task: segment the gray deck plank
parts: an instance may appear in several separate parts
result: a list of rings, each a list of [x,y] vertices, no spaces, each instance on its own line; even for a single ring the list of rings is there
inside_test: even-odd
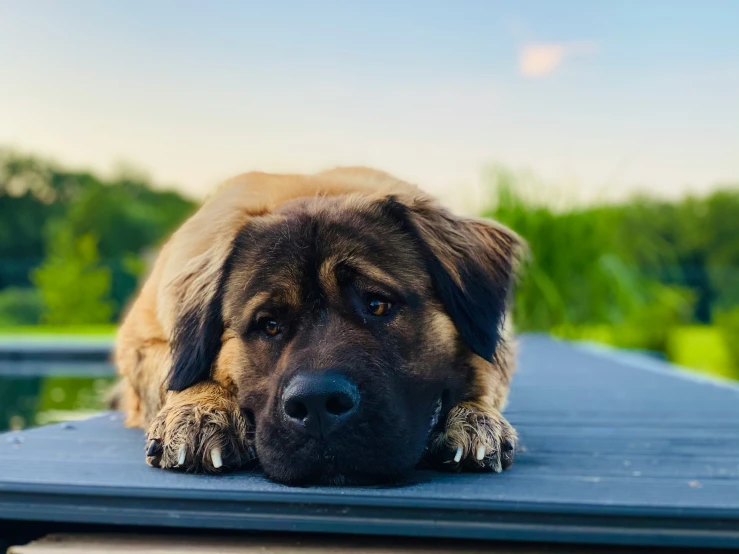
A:
[[[187,475],[148,468],[143,462],[143,433],[121,427],[120,416],[109,414],[69,425],[55,425],[0,437],[0,518],[234,529],[291,530],[326,532],[355,532],[512,540],[568,541],[652,545],[739,546],[739,388],[684,378],[662,365],[659,371],[649,371],[621,359],[538,336],[524,336],[507,415],[522,437],[522,446],[513,469],[501,475],[467,474],[453,475],[419,471],[403,487],[363,488],[291,488],[269,482],[257,471],[215,477]]]

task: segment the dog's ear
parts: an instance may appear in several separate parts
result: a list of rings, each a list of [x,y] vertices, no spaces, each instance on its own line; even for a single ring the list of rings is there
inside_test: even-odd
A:
[[[264,196],[255,193],[250,196],[244,191],[248,187],[254,188],[248,175],[245,179],[227,182],[223,189],[203,206],[177,230],[163,250],[158,261],[162,265],[159,283],[157,313],[170,343],[171,363],[167,384],[169,390],[180,391],[210,378],[212,369],[220,351],[224,325],[222,310],[222,300],[226,283],[230,273],[231,257],[236,236],[252,218],[267,211]]]
[[[403,230],[415,238],[423,255],[437,295],[467,346],[477,355],[489,361],[493,359],[500,336],[504,317],[519,261],[525,250],[525,243],[515,232],[493,221],[456,217],[427,196],[408,198],[389,197],[383,202],[384,210],[402,225]]]
[[[176,314],[170,340],[172,363],[168,378],[168,390],[180,391],[210,378],[212,367],[219,353],[224,327],[222,312],[222,299],[224,286],[230,270],[230,255],[218,255],[213,251],[222,249],[209,249],[191,263],[170,286],[181,302],[176,308]]]

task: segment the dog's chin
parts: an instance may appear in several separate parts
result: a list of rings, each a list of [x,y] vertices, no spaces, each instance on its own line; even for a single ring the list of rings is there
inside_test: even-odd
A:
[[[418,463],[406,456],[380,459],[369,456],[358,456],[335,454],[323,445],[316,444],[309,452],[303,451],[300,456],[292,459],[283,456],[273,457],[266,452],[261,453],[266,456],[260,457],[260,464],[267,477],[276,482],[292,486],[347,486],[351,487],[370,486],[385,486],[402,483]]]
[[[274,481],[291,486],[346,486],[353,487],[390,485],[402,483],[406,475],[410,473],[411,469],[389,473],[370,472],[353,469],[338,468],[336,464],[329,461],[325,461],[310,463],[304,461],[286,468],[274,466],[270,464],[263,464],[263,468],[268,478]]]

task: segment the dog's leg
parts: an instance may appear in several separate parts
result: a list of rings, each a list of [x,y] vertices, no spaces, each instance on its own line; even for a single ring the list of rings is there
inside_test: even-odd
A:
[[[251,463],[256,457],[252,446],[253,436],[248,423],[242,414],[234,394],[221,384],[212,381],[197,384],[181,392],[169,392],[164,405],[148,428],[146,462],[155,467],[213,473],[237,469]]]
[[[167,391],[167,376],[172,363],[169,343],[163,339],[158,328],[149,329],[144,324],[151,319],[138,317],[127,320],[121,328],[116,349],[116,360],[122,379],[116,389],[116,405],[126,413],[126,426],[147,429],[146,461],[154,467],[177,468],[187,471],[218,472],[241,467],[254,458],[250,445],[252,435],[236,401],[236,389],[226,372],[220,371],[214,375],[214,381],[203,382],[181,392]]]
[[[167,369],[171,363],[168,343],[162,340],[152,339],[145,341],[135,337],[129,340],[128,336],[122,334],[116,347],[116,364],[122,378],[115,388],[111,403],[113,408],[123,410],[126,416],[125,425],[131,427],[146,428],[161,408],[165,399],[166,390],[164,385]]]
[[[427,460],[434,468],[452,471],[460,471],[464,470],[501,472],[511,466],[513,462],[517,439],[517,433],[501,413],[507,397],[509,380],[513,371],[514,358],[512,348],[505,345],[499,351],[496,360],[491,364],[478,358],[473,365],[475,378],[468,398],[451,409],[447,417],[444,429],[431,439]]]

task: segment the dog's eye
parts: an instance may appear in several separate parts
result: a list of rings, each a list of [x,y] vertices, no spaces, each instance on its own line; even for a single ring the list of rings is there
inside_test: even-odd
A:
[[[367,306],[370,314],[377,316],[385,316],[389,314],[392,307],[391,303],[387,301],[375,298],[369,301]]]
[[[280,325],[275,319],[265,318],[260,322],[260,326],[264,332],[267,336],[272,337],[276,336],[281,333],[282,330]]]

